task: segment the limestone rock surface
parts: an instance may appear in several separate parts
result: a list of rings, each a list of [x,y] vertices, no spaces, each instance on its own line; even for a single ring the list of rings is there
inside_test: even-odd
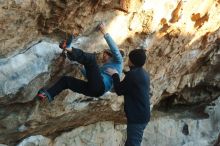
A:
[[[88,52],[95,52],[100,65],[102,53],[107,46],[102,34],[96,31],[96,27],[101,21],[105,22],[106,29],[111,35],[121,49],[125,51],[125,61],[127,61],[129,51],[139,48],[145,49],[148,57],[147,62],[144,67],[151,75],[151,97],[152,119],[145,131],[143,145],[182,145],[186,146],[195,145],[218,145],[220,140],[219,123],[220,71],[220,0],[117,0],[45,0],[0,0],[0,132],[0,144],[5,145],[70,145],[74,143],[78,145],[123,145],[125,138],[125,128],[126,120],[123,110],[123,97],[119,97],[114,93],[108,93],[99,99],[89,97],[66,90],[59,94],[52,103],[40,103],[34,99],[38,90],[43,87],[49,87],[64,75],[74,76],[78,78],[86,80],[80,72],[79,65],[63,57],[58,46],[59,42],[68,37],[70,33],[74,33],[75,37],[71,45]],[[113,137],[103,133],[112,133]],[[70,137],[70,141],[64,140]],[[129,67],[125,64],[125,69]]]

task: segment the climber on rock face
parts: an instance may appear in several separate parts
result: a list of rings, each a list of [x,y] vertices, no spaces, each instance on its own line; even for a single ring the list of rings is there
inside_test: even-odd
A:
[[[110,67],[116,69],[120,76],[122,74],[123,64],[123,55],[122,57],[123,52],[119,50],[116,44],[108,33],[105,32],[105,28],[103,24],[104,23],[100,23],[97,28],[103,34],[106,41],[110,49],[106,49],[103,54],[103,61],[102,59],[103,65],[100,67],[98,66],[95,55],[96,54],[83,52],[82,50],[75,48],[71,48],[66,45],[66,41],[61,42],[59,46],[63,50],[67,51],[67,57],[72,61],[76,61],[81,64],[84,65],[84,70],[87,80],[88,81],[81,80],[74,77],[68,76],[64,76],[59,80],[51,87],[48,89],[40,89],[36,97],[41,101],[43,101],[47,100],[50,102],[55,99],[53,98],[57,95],[62,91],[66,89],[69,89],[75,92],[83,94],[87,96],[95,97],[99,97],[101,96],[112,88],[113,83],[112,79],[110,75],[106,73],[106,69]]]
[[[150,83],[150,79],[148,73],[144,70],[142,66],[145,64],[146,57],[145,50],[141,49],[137,49],[132,51],[129,53],[129,59],[128,63],[130,70],[126,74],[124,79],[120,82],[120,74],[117,70],[113,68],[109,68],[107,69],[107,73],[112,76],[113,80],[114,90],[118,95],[124,95],[124,108],[127,119],[127,139],[125,145],[126,146],[140,146],[141,144],[142,139],[144,130],[146,126],[150,119],[150,103],[149,99]]]

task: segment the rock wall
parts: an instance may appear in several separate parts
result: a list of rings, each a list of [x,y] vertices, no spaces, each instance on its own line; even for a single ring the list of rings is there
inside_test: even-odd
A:
[[[208,119],[202,118],[195,115],[190,115],[189,112],[183,111],[179,113],[173,114],[169,113],[169,114],[161,112],[153,112],[154,118],[150,121],[145,130],[143,139],[142,146],[158,146],[156,145],[166,146],[170,145],[175,146],[212,146],[216,144],[216,137],[218,136],[220,128],[219,122],[220,122],[219,114],[220,103],[219,99],[212,103],[216,106],[211,105],[206,108],[206,112],[211,117]],[[41,135],[32,136],[23,140],[18,146],[27,146],[31,144],[35,145],[35,146],[39,145],[43,146],[45,145],[58,146],[62,145],[87,146],[93,145],[116,146],[123,146],[126,138],[126,126],[115,124],[112,122],[97,122],[99,123],[89,125],[89,126],[80,127],[68,132],[65,132],[53,140],[47,137],[39,136]]]
[[[96,52],[100,62],[100,54],[107,46],[101,34],[94,30],[99,22],[104,21],[107,29],[121,49],[125,50],[126,56],[130,50],[138,48],[147,49],[148,61],[145,67],[151,75],[151,92],[152,120],[146,130],[143,145],[209,145],[217,143],[219,128],[211,128],[218,125],[219,114],[215,114],[218,110],[207,115],[205,111],[208,104],[217,99],[220,95],[220,2],[216,0],[166,0],[162,1],[156,0],[76,0],[34,0],[0,0],[0,128],[0,143],[8,145],[24,144],[29,142],[38,145],[60,145],[65,142],[65,137],[70,137],[71,141],[65,144],[75,143],[81,145],[122,145],[125,139],[125,127],[117,129],[118,125],[127,123],[123,111],[123,97],[117,97],[114,93],[110,93],[99,99],[95,99],[71,92],[67,90],[58,95],[53,103],[41,104],[33,99],[39,89],[44,86],[48,87],[63,75],[69,75],[84,79],[79,72],[78,65],[62,57],[58,42],[67,37],[70,33],[74,33],[76,37],[71,44],[88,52]],[[188,134],[180,132],[182,128],[188,126]],[[84,133],[86,138],[80,136],[76,133]],[[114,133],[112,137],[102,133]],[[168,131],[171,136],[169,138],[164,131]],[[215,134],[209,133],[212,129]],[[166,123],[163,128],[162,123]],[[194,124],[198,128],[193,128]],[[203,138],[203,141],[198,141]]]

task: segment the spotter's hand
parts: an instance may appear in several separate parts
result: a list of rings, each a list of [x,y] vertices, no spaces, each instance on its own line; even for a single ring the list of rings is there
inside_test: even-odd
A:
[[[115,69],[111,68],[107,68],[107,70],[105,72],[111,76],[116,73],[118,74],[118,71]]]

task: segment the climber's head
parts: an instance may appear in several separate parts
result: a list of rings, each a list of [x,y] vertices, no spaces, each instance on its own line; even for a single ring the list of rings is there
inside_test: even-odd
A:
[[[113,56],[112,52],[108,49],[105,49],[103,53],[103,57],[102,61],[103,63],[107,63]],[[124,56],[124,51],[122,50],[120,50],[120,52],[122,56],[123,58]]]
[[[102,61],[103,63],[107,63],[112,57],[113,56],[110,50],[106,49],[106,51],[105,49],[103,53],[103,57]]]

